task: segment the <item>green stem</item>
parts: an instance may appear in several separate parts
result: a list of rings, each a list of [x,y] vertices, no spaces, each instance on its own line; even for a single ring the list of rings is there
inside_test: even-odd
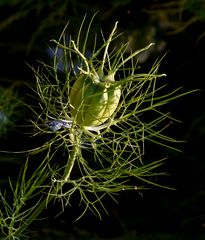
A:
[[[68,160],[67,166],[66,166],[62,180],[57,184],[57,188],[53,189],[49,194],[48,198],[45,198],[41,203],[39,199],[39,203],[40,202],[30,215],[28,219],[24,221],[22,225],[16,230],[15,235],[16,236],[20,235],[23,231],[27,229],[27,228],[39,215],[45,208],[48,204],[56,195],[62,188],[64,184],[70,177],[75,161],[77,157],[77,154],[79,150],[79,147],[75,145],[72,148],[70,156]],[[5,240],[11,239],[9,235]]]
[[[71,172],[73,168],[76,158],[78,153],[79,147],[75,145],[75,146],[72,147],[72,149],[70,157],[65,170],[64,172],[63,181],[65,181],[69,180]]]
[[[106,56],[108,53],[108,49],[110,44],[112,40],[112,38],[117,28],[117,26],[118,22],[116,22],[112,31],[107,41],[106,46],[105,48],[103,57],[101,67],[101,71],[102,73],[104,68],[106,57]]]
[[[81,57],[85,64],[86,68],[86,73],[89,74],[90,72],[90,70],[88,62],[86,58],[80,51],[77,47],[74,41],[71,41],[72,44],[74,49],[79,56]]]
[[[125,64],[125,63],[133,58],[137,55],[144,51],[148,50],[150,47],[154,45],[154,43],[150,43],[149,45],[141,49],[136,51],[123,60],[120,64],[118,64],[114,70],[116,73],[117,71],[118,70]]]

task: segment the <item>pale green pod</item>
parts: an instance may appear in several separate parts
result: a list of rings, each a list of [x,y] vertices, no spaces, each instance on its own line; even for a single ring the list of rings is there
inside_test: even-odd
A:
[[[110,118],[116,109],[120,100],[121,92],[120,88],[110,84],[105,81],[94,81],[86,75],[82,74],[78,78],[75,82],[71,90],[70,95],[71,110],[72,118],[76,121],[78,125],[83,126],[98,126],[103,123]]]

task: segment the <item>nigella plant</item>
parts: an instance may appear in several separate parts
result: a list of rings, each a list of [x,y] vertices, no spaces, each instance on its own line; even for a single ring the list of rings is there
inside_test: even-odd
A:
[[[98,46],[97,36],[92,43],[91,33],[93,17],[87,26],[84,18],[78,32],[76,39],[70,38],[68,42],[66,36],[67,25],[58,40],[51,40],[56,47],[53,55],[54,59],[51,65],[41,63],[43,68],[34,69],[37,85],[36,91],[39,104],[38,108],[32,108],[35,117],[32,121],[35,127],[35,134],[46,135],[43,145],[31,150],[32,154],[46,153],[46,157],[27,183],[26,187],[21,187],[26,171],[22,172],[18,187],[21,191],[25,190],[25,195],[16,198],[25,209],[24,200],[32,197],[32,193],[36,197],[42,190],[47,193],[47,198],[41,196],[34,207],[21,213],[18,207],[17,219],[9,229],[14,236],[19,236],[53,199],[62,201],[63,208],[71,202],[75,192],[79,194],[80,204],[85,207],[80,217],[89,209],[101,218],[101,209],[107,210],[103,203],[103,198],[108,195],[115,200],[116,193],[127,190],[141,190],[151,184],[160,186],[160,182],[153,182],[151,176],[157,176],[156,168],[162,164],[163,160],[144,162],[144,158],[146,146],[146,142],[150,141],[168,148],[175,148],[173,144],[178,141],[164,134],[166,128],[174,119],[161,111],[163,105],[188,93],[178,93],[178,89],[168,93],[164,89],[164,85],[160,83],[158,88],[158,80],[164,81],[165,75],[158,72],[160,61],[155,62],[151,68],[145,73],[138,66],[137,57],[140,53],[149,49],[153,44],[147,46],[140,50],[129,52],[129,43],[118,45],[122,35],[117,32],[117,22],[115,23],[111,32],[107,37],[101,32],[102,45]],[[6,230],[6,224],[1,226]],[[35,192],[40,189],[38,194]]]

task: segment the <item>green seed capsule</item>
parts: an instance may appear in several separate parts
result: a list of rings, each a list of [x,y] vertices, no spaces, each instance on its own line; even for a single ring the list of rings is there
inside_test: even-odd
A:
[[[71,90],[70,97],[71,109],[71,113],[73,118],[79,125],[84,126],[97,126],[105,122],[113,114],[117,107],[121,96],[121,91],[119,87],[115,87],[112,85],[105,82],[94,82],[91,78],[87,76],[82,74],[75,82]]]

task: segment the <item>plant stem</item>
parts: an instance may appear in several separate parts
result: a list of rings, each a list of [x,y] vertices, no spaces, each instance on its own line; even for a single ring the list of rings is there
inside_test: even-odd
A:
[[[112,31],[107,41],[106,46],[105,48],[103,57],[101,66],[100,70],[101,68],[101,72],[103,72],[104,67],[106,58],[106,56],[108,53],[108,49],[111,42],[114,34],[117,28],[117,26],[118,22],[116,22]]]
[[[45,208],[48,204],[56,195],[62,188],[64,184],[70,177],[77,155],[77,154],[79,147],[75,145],[73,145],[70,156],[68,160],[67,165],[64,171],[64,175],[63,176],[62,181],[58,182],[57,187],[50,192],[48,198],[43,199],[43,201],[39,204],[37,204],[37,209],[36,207],[30,215],[29,218],[25,220],[21,226],[15,231],[15,236],[16,236],[20,235],[23,231],[27,229],[27,228],[39,215]],[[11,238],[10,239],[11,235],[4,239],[6,240],[10,240]],[[40,202],[41,198],[39,201]]]
[[[76,157],[77,157],[78,149],[78,147],[77,146],[73,146],[72,149],[70,157],[65,170],[64,172],[63,181],[67,181],[70,177],[70,175],[74,165]]]

